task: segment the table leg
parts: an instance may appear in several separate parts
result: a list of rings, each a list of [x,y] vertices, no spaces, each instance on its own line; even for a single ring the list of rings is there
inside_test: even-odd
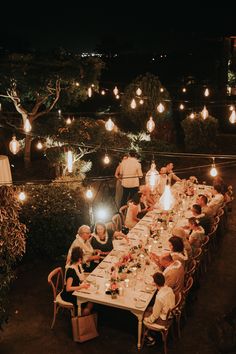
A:
[[[137,347],[139,351],[141,349],[141,345],[142,331],[142,318],[140,319],[139,317],[138,322],[138,340]]]

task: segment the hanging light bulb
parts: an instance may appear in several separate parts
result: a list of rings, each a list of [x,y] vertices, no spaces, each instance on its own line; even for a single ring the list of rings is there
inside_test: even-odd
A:
[[[105,95],[105,90],[102,90],[101,93],[101,95]]]
[[[67,153],[67,168],[69,173],[71,173],[73,170],[73,155],[72,151],[69,150]]]
[[[188,116],[192,119],[196,118],[195,117],[195,114],[193,112]]]
[[[119,92],[118,88],[117,87],[116,85],[115,88],[113,90],[114,95],[117,96]]]
[[[106,153],[103,160],[105,164],[109,164],[110,163],[110,159],[107,153]]]
[[[78,87],[81,85],[79,84],[81,83],[77,82],[74,84]]]
[[[22,200],[22,202],[26,200],[26,195],[24,191],[23,191],[19,193],[18,197],[21,202]]]
[[[233,111],[234,110],[234,106],[232,105],[230,105],[229,108],[230,111]]]
[[[184,109],[184,105],[182,104],[181,103],[179,107],[181,111],[182,110]]]
[[[61,118],[61,113],[62,113],[60,109],[58,111],[58,117]]]
[[[27,134],[28,133],[31,131],[32,127],[28,118],[27,117],[24,123],[24,130]]]
[[[14,155],[17,154],[20,148],[20,144],[19,143],[16,139],[16,138],[15,134],[12,138],[12,139],[9,144],[9,148],[10,150]]]
[[[182,88],[182,92],[185,93],[186,93],[186,88],[184,88],[186,87]]]
[[[161,103],[159,103],[158,107],[157,105],[157,110],[159,113],[163,113],[165,109],[164,105]]]
[[[159,173],[156,169],[156,165],[154,159],[151,164],[151,168],[150,169],[146,174],[146,184],[150,186],[151,191],[154,191],[156,187],[159,180]]]
[[[142,106],[144,104],[144,100],[142,99],[141,98],[139,102]]]
[[[42,145],[41,141],[38,141],[37,146],[36,144],[37,149],[41,150],[43,147],[43,143]]]
[[[136,91],[137,96],[141,96],[142,92],[142,91],[139,87]]]
[[[120,97],[120,95],[118,94],[114,97],[118,100]]]
[[[86,196],[88,199],[92,199],[93,195],[93,192],[90,186],[86,191]]]
[[[201,110],[201,115],[204,120],[208,118],[209,114],[208,110],[207,110],[205,105],[202,111]]]
[[[155,121],[154,123],[153,118],[151,115],[148,121],[146,126],[149,133],[150,131],[150,133],[154,130],[155,126]]]
[[[71,125],[72,121],[70,117],[69,116],[66,120],[66,124],[69,125]]]
[[[209,94],[209,89],[207,87],[204,92],[204,96],[207,97],[208,97],[210,93]]]
[[[89,98],[90,97],[92,96],[92,89],[93,88],[89,87],[87,93]]]
[[[164,191],[161,197],[160,196],[159,204],[165,212],[171,209],[174,205],[175,200],[172,194],[170,186],[167,181],[167,183],[165,187]]]
[[[236,113],[234,109],[233,109],[231,114],[229,118],[230,123],[234,124],[235,122],[236,124]]]
[[[135,99],[132,99],[130,106],[132,109],[135,109],[137,105]]]
[[[161,87],[160,90],[161,93],[164,92],[164,88]]]
[[[215,160],[214,156],[213,158],[213,162],[211,167],[210,174],[212,177],[216,177],[218,173],[214,162]]]
[[[106,121],[105,126],[106,130],[111,131],[113,130],[114,126],[114,124],[111,118],[109,118],[107,122]]]

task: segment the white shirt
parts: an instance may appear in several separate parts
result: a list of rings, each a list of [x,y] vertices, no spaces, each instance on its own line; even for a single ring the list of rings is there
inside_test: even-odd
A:
[[[141,167],[141,165],[136,158],[132,157],[128,157],[127,159],[122,160],[121,164],[120,165],[120,173],[122,177],[122,181],[121,183],[123,187],[128,188],[138,187],[139,185],[139,180],[143,175]]]
[[[223,194],[219,193],[215,194],[211,201],[208,203],[208,207],[212,209],[213,210],[213,214],[216,215],[218,211],[218,210],[222,205],[224,201],[224,197]]]
[[[152,310],[152,314],[144,319],[144,322],[151,323],[155,322],[159,317],[163,320],[167,320],[166,319],[167,314],[170,309],[174,308],[175,304],[175,295],[173,291],[169,286],[165,285],[164,286],[160,288],[156,296],[155,302]]]
[[[79,234],[77,234],[75,239],[72,243],[68,252],[68,256],[71,257],[71,253],[73,248],[76,247],[80,247],[83,251],[83,262],[85,262],[86,263],[88,258],[91,256],[92,256],[94,250],[93,249],[91,245],[89,240],[85,241],[84,240]]]

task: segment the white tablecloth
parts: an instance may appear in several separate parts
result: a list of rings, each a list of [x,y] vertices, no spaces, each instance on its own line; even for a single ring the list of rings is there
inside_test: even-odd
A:
[[[0,185],[4,184],[8,184],[12,183],[12,178],[10,166],[8,157],[4,155],[0,155]]]

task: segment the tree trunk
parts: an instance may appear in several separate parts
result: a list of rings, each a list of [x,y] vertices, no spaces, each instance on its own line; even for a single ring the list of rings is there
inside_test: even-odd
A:
[[[32,140],[31,136],[27,135],[26,134],[25,143],[24,158],[24,162],[25,168],[29,168],[31,163],[31,144]]]

